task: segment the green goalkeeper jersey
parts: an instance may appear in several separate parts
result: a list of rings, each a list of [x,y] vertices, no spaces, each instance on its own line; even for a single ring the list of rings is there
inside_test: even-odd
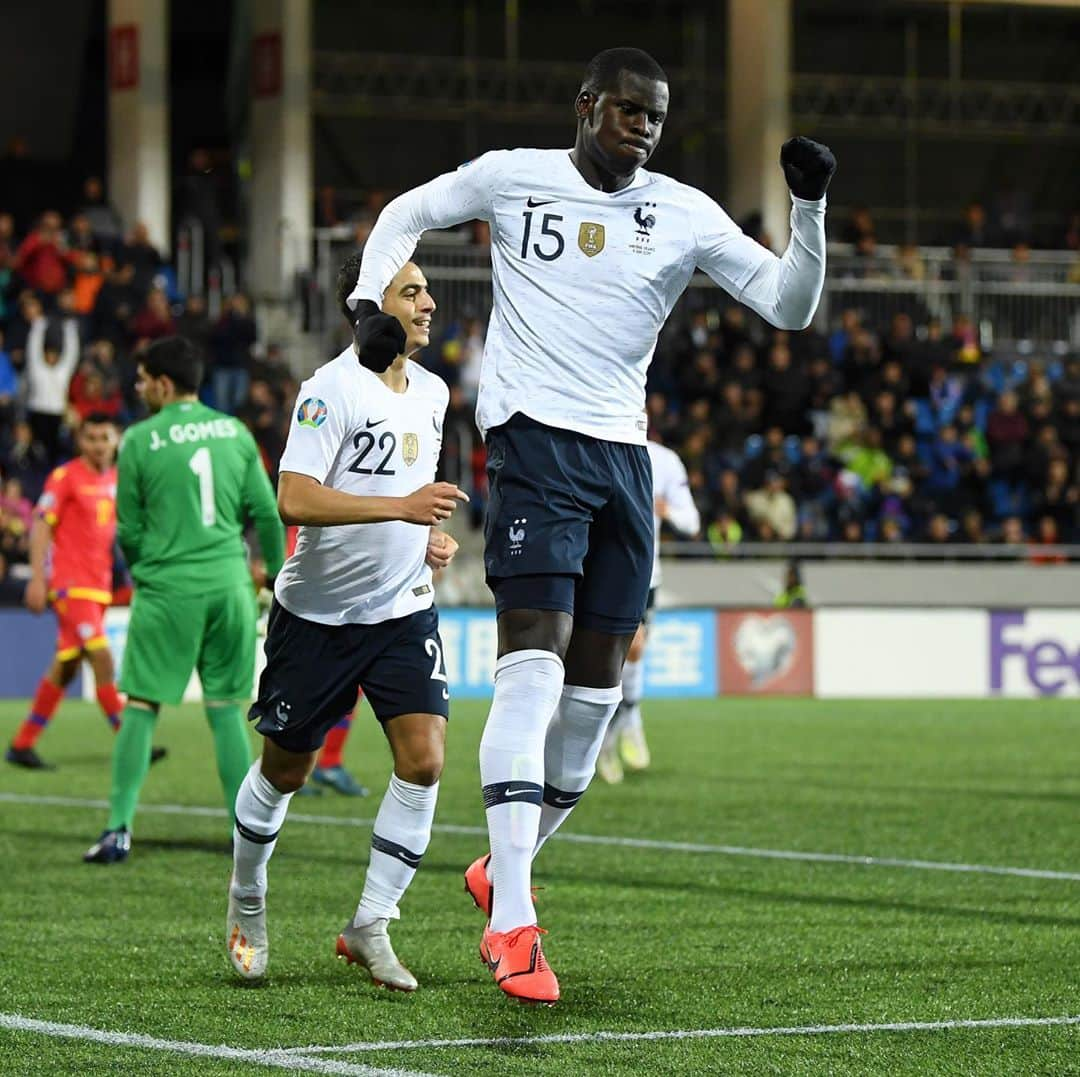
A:
[[[186,593],[201,593],[229,588],[250,580],[243,531],[247,519],[254,521],[268,575],[275,576],[283,563],[284,533],[277,511],[275,497],[253,437],[240,421],[193,400],[173,403],[126,430],[119,450],[117,494],[117,537],[136,583],[144,587],[167,588]]]

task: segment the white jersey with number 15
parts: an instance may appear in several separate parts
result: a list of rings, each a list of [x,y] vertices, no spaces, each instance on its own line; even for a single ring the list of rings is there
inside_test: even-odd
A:
[[[493,152],[396,198],[385,207],[365,245],[359,280],[349,300],[369,299],[381,305],[386,286],[411,255],[423,231],[479,218],[491,223],[493,300],[478,388],[477,423],[483,433],[520,412],[541,423],[616,442],[645,444],[645,375],[661,328],[697,268],[706,271],[721,287],[777,327],[800,330],[810,322],[822,291],[825,263],[825,198],[815,202],[793,199],[791,243],[780,258],[743,234],[718,204],[702,192],[667,177],[640,169],[629,186],[613,194],[590,187],[564,150],[519,149]]]

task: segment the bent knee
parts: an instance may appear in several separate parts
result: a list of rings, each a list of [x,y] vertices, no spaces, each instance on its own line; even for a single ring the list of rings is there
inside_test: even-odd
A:
[[[280,793],[287,794],[296,792],[305,785],[309,774],[307,767],[281,769],[271,774],[267,774],[264,767],[264,776]]]
[[[439,781],[443,768],[443,752],[431,752],[400,759],[395,762],[395,772],[403,780],[419,786],[430,786]]]

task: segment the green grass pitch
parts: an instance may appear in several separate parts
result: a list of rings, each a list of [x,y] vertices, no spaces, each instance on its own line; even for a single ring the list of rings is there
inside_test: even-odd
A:
[[[545,951],[561,980],[563,1000],[556,1008],[528,1008],[501,996],[476,957],[482,919],[462,891],[461,871],[485,846],[476,757],[484,707],[471,702],[456,705],[433,841],[392,933],[399,953],[422,983],[413,997],[380,992],[362,971],[332,959],[334,939],[359,897],[370,829],[333,820],[372,820],[388,776],[389,754],[365,706],[346,760],[374,791],[369,799],[297,798],[270,867],[271,972],[263,985],[240,984],[230,973],[223,946],[228,830],[223,815],[143,811],[129,862],[109,868],[82,864],[81,855],[103,827],[105,811],[80,803],[107,797],[111,733],[91,705],[66,703],[38,747],[58,770],[35,774],[0,765],[0,1013],[110,1032],[248,1050],[502,1037],[512,1042],[309,1053],[296,1061],[296,1072],[466,1074],[1080,1074],[1080,1028],[1076,1024],[691,1037],[692,1031],[1080,1016],[1080,880],[746,855],[553,839],[536,863]],[[655,765],[614,788],[595,783],[566,828],[568,834],[1080,873],[1080,742],[1076,702],[900,703],[718,700],[647,703],[646,714]],[[65,1038],[0,1027],[0,1074],[217,1074],[286,1072],[282,1056],[196,1057],[144,1045]],[[156,739],[171,755],[150,773],[143,805],[221,806],[208,731],[197,707],[165,710]],[[0,733],[6,743],[24,712],[24,704],[2,703]],[[679,1033],[678,1038],[606,1040],[599,1033]]]

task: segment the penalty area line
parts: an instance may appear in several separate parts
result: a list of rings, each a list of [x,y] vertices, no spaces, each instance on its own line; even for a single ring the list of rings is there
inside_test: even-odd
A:
[[[305,1050],[249,1049],[164,1039],[142,1034],[108,1031],[85,1026],[34,1019],[18,1014],[0,1013],[0,1029],[46,1036],[52,1038],[86,1041],[110,1047],[139,1048],[195,1057],[227,1060],[283,1070],[339,1075],[343,1077],[434,1077],[419,1071],[379,1067],[324,1058],[307,1057]]]
[[[852,1023],[824,1025],[764,1027],[740,1027],[642,1032],[609,1032],[554,1034],[525,1037],[438,1039],[402,1041],[361,1042],[338,1046],[316,1046],[286,1050],[310,1054],[337,1053],[385,1052],[420,1049],[444,1049],[474,1047],[507,1047],[599,1043],[628,1043],[699,1039],[728,1039],[887,1033],[944,1032],[957,1030],[1016,1029],[1080,1025],[1080,1016],[1059,1016],[1055,1017],[1014,1017],[880,1023]]]
[[[696,843],[625,837],[567,833],[558,831],[549,840],[558,843],[630,848],[658,851],[810,863],[827,863],[853,866],[1015,877],[1080,883],[1080,873],[1045,869],[847,854]],[[9,803],[84,809],[88,808],[108,810],[107,801],[46,795],[0,793],[0,803]],[[140,813],[219,818],[227,817],[224,809],[193,805],[144,804],[139,807]],[[287,817],[293,823],[370,829],[375,820],[294,812]],[[488,838],[487,829],[483,827],[435,823],[432,832]]]

